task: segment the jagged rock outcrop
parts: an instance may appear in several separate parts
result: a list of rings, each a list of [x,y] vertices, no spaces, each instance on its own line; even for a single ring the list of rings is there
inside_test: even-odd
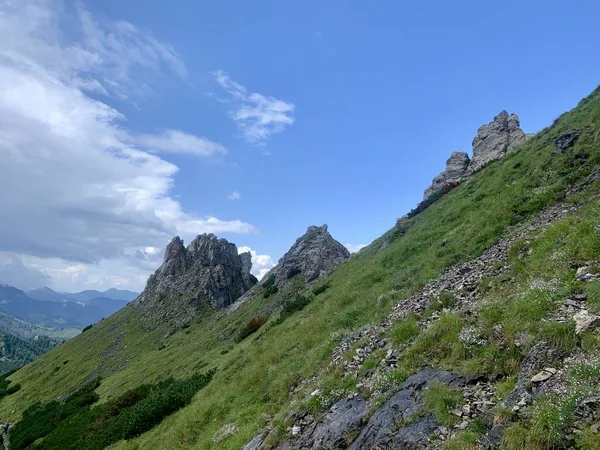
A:
[[[298,290],[293,287],[295,280],[301,279],[307,285],[313,283],[319,278],[328,274],[339,264],[350,258],[350,253],[341,243],[334,239],[328,231],[328,226],[325,224],[321,226],[310,226],[304,235],[297,239],[290,249],[256,286],[241,297],[230,309],[235,310],[246,301],[250,299],[256,294],[256,290],[268,285],[277,287],[281,293],[294,292]]]
[[[446,162],[446,169],[432,180],[432,184],[425,190],[424,197],[425,200],[435,193],[444,191],[451,186],[460,183],[464,178],[470,163],[470,158],[466,152],[453,152],[450,157]]]
[[[480,127],[472,143],[473,153],[471,164],[469,166],[469,171],[473,172],[478,170],[490,162],[502,158],[508,153],[513,151],[526,140],[526,135],[520,127],[520,121],[517,115],[513,113],[509,115],[504,109],[488,124]]]
[[[330,272],[339,264],[350,257],[350,252],[330,235],[327,225],[319,226],[310,226],[304,235],[297,239],[288,252],[281,258],[276,266],[264,278],[275,277],[275,284],[279,287],[293,277],[297,276],[309,283]]]
[[[133,304],[151,311],[152,317],[176,325],[182,325],[194,317],[207,305],[219,310],[230,305],[255,284],[258,280],[249,272],[252,266],[250,253],[238,254],[236,245],[224,239],[219,239],[213,234],[204,234],[196,237],[186,249],[180,237],[175,237],[167,246],[163,263],[149,279],[143,292]]]
[[[453,152],[447,161],[445,170],[433,179],[432,184],[424,191],[424,202],[434,194],[446,192],[492,161],[499,159],[518,148],[528,137],[520,127],[520,121],[517,115],[513,113],[509,115],[504,109],[489,123],[480,127],[472,143],[472,160],[466,152]]]

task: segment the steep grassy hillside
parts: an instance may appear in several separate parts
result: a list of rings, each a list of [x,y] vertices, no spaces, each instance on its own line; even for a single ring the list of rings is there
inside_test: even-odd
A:
[[[576,336],[571,323],[550,320],[565,296],[585,289],[590,307],[600,311],[597,283],[577,284],[574,271],[585,263],[598,262],[600,214],[598,197],[600,158],[600,90],[596,91],[575,108],[524,144],[520,150],[494,162],[418,214],[404,221],[339,267],[311,291],[283,298],[261,292],[234,312],[209,313],[168,337],[160,323],[151,328],[139,321],[141,312],[130,305],[9,377],[23,388],[1,401],[0,417],[18,420],[26,407],[37,401],[45,402],[67,394],[98,375],[104,377],[96,390],[100,403],[112,401],[128,390],[171,377],[182,378],[215,368],[211,382],[197,393],[191,403],[139,437],[114,444],[115,449],[207,448],[238,449],[250,441],[265,425],[270,425],[269,446],[289,438],[290,412],[308,411],[316,418],[342,397],[358,391],[379,406],[395,388],[424,364],[450,369],[456,373],[497,372],[499,385],[494,387],[498,403],[514,389],[521,364],[536,340],[543,338],[570,352],[575,350],[594,360],[599,345],[596,331]],[[479,257],[502,237],[524,229],[544,210],[558,204],[579,208],[576,213],[560,215],[547,229],[531,227],[531,233],[509,242],[503,275],[486,279],[479,287],[477,304],[461,310],[451,295],[409,315],[401,315],[403,302],[452,265]],[[393,369],[384,372],[379,385],[362,385],[359,381],[367,368],[376,368],[383,355],[375,353],[370,364],[363,363],[357,377],[349,375],[343,363],[332,363],[332,353],[356,328],[388,322],[392,328],[381,327],[381,334],[401,357]],[[549,399],[523,417],[498,409],[497,416],[507,427],[505,446],[514,450],[526,442],[534,442],[530,448],[557,448],[570,424],[542,420],[555,400]],[[483,422],[453,439],[447,448],[468,448],[492,426]],[[563,154],[552,156],[554,138],[575,127],[583,131],[576,144]],[[444,422],[453,423],[446,406],[459,403],[440,387],[440,396],[449,402],[428,401],[428,408]],[[575,374],[579,387],[593,389],[592,376]],[[246,337],[249,322],[261,316],[268,321]],[[478,330],[472,345],[460,338],[462,330]],[[581,448],[597,448],[598,441],[585,430],[587,443],[581,440]],[[519,347],[511,344],[521,333],[529,337]],[[356,346],[343,353],[343,360],[351,359]]]

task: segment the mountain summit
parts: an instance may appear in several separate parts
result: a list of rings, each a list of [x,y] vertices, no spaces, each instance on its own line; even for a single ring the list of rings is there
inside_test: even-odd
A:
[[[267,277],[275,276],[275,284],[280,284],[298,274],[305,282],[309,283],[330,272],[336,266],[350,257],[350,252],[339,242],[334,239],[328,231],[328,226],[325,224],[321,226],[310,226],[304,235],[298,238],[287,253],[280,259],[276,267],[270,271]]]
[[[175,325],[182,325],[197,315],[207,305],[218,310],[227,307],[255,284],[258,280],[249,273],[252,265],[249,254],[238,254],[236,245],[224,239],[219,239],[213,234],[203,234],[197,236],[186,249],[180,237],[175,237],[167,246],[163,263],[149,279],[143,292],[133,304],[151,311],[159,320],[171,322]]]

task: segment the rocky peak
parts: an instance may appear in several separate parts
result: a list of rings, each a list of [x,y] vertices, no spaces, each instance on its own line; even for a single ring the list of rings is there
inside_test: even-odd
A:
[[[186,249],[180,237],[175,237],[166,248],[164,262],[148,280],[146,287],[134,304],[149,310],[150,317],[178,325],[185,323],[198,314],[204,306],[209,305],[217,309],[226,308],[257,282],[255,277],[249,273],[252,266],[250,254],[238,255],[236,245],[224,239],[219,239],[213,234],[204,234],[196,237]]]
[[[258,281],[255,276],[251,274],[252,262],[252,257],[250,252],[246,252],[239,254],[242,265],[242,273],[244,284],[247,290],[251,288]]]
[[[315,282],[319,278],[328,274],[338,265],[350,257],[350,253],[341,243],[334,239],[328,231],[328,226],[325,224],[321,226],[309,226],[305,234],[298,238],[287,253],[279,260],[277,265],[267,273],[260,283],[241,297],[236,303],[231,306],[230,311],[236,310],[244,303],[254,297],[259,289],[266,286],[266,283],[273,285],[285,296],[297,292],[295,281],[300,279],[309,285]]]
[[[513,113],[509,115],[504,109],[488,124],[480,127],[472,143],[473,151],[473,157],[468,171],[473,172],[478,170],[493,160],[501,159],[507,153],[513,151],[525,140],[526,136],[520,126],[520,121],[517,115]]]
[[[301,277],[308,283],[328,273],[336,266],[350,257],[350,253],[342,244],[337,241],[329,234],[327,225],[319,226],[309,226],[305,234],[296,240],[290,249],[280,260],[278,264],[268,275],[275,275],[278,284],[298,274]]]
[[[509,115],[507,111],[503,110],[489,123],[480,127],[472,143],[473,156],[471,160],[466,152],[453,152],[447,161],[445,170],[433,179],[432,184],[424,191],[424,202],[434,194],[446,192],[492,161],[500,159],[510,152],[514,151],[526,140],[527,136],[520,127],[520,121],[517,115],[513,113]]]

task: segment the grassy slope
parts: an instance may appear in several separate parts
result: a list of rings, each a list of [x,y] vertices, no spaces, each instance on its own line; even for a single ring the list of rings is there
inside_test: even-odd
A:
[[[289,392],[303,380],[318,372],[327,362],[341,332],[383,319],[395,303],[421,287],[449,265],[475,257],[496,241],[507,228],[563,198],[565,186],[585,179],[600,163],[600,152],[595,138],[600,128],[600,96],[596,92],[572,111],[562,116],[554,126],[541,132],[519,151],[489,166],[410,221],[410,227],[401,238],[392,230],[336,270],[329,278],[330,288],[318,296],[306,308],[275,327],[266,326],[256,334],[235,345],[233,338],[219,339],[229,330],[238,330],[272,299],[255,298],[230,315],[214,315],[199,321],[164,340],[160,333],[141,333],[136,313],[128,307],[14,374],[11,379],[22,385],[22,390],[4,399],[0,405],[0,415],[5,418],[16,407],[15,417],[33,400],[47,400],[71,391],[106,359],[111,363],[101,366],[105,376],[131,358],[131,363],[122,370],[104,379],[97,393],[105,400],[141,383],[173,375],[179,377],[212,367],[219,369],[212,382],[198,394],[192,404],[167,419],[155,429],[132,441],[117,444],[116,448],[215,448],[238,449],[252,438],[269,417],[283,414],[295,398]],[[582,136],[576,147],[563,156],[551,157],[552,139],[569,128],[593,125]],[[234,422],[240,431],[218,444],[212,438],[220,428]],[[333,373],[325,376],[322,382],[325,387],[348,388],[345,381]],[[388,248],[378,252],[382,239],[393,238]],[[579,194],[572,201],[586,201],[588,194]],[[110,346],[116,336],[121,343]],[[574,159],[573,153],[588,156]]]

